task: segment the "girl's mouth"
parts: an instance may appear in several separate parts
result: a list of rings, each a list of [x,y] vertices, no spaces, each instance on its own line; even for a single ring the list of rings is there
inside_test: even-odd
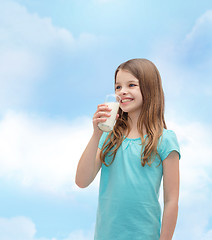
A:
[[[123,99],[122,101],[121,99],[121,104],[125,105],[133,101],[135,99]]]

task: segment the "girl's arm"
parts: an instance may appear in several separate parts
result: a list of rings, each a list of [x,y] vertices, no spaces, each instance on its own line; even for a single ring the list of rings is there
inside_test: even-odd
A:
[[[101,135],[97,135],[93,134],[87,146],[82,155],[78,164],[75,180],[75,182],[80,188],[84,188],[86,187],[93,181],[101,167],[100,153],[101,151],[98,147],[98,145]]]
[[[163,177],[164,199],[164,208],[162,222],[160,238],[160,240],[171,240],[174,233],[175,228],[177,220],[178,212],[179,187],[179,155],[176,151],[172,151],[168,156],[163,162]]]
[[[111,109],[105,104],[99,104],[97,110],[94,115],[93,118],[93,125],[94,131],[92,136],[90,140],[79,161],[76,173],[75,182],[79,187],[84,188],[86,187],[93,181],[101,167],[100,153],[101,151],[98,147],[99,141],[101,137],[103,132],[98,128],[98,123],[103,122],[107,120],[106,116],[110,116],[110,113]],[[116,121],[119,115],[117,114],[116,119]]]

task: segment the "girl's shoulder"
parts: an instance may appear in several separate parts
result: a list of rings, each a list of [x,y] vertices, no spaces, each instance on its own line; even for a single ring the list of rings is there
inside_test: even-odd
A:
[[[172,134],[176,134],[175,133],[173,130],[167,129],[164,128],[163,131],[163,135],[167,135],[168,133],[168,135]]]
[[[157,149],[160,155],[164,156],[165,157],[162,157],[162,161],[167,155],[167,154],[174,150],[178,152],[180,156],[180,149],[177,137],[174,131],[173,130],[163,129],[163,133],[160,137],[158,143],[158,147]]]
[[[169,131],[171,130],[163,128],[163,134]]]
[[[170,142],[169,141],[173,139],[173,140],[177,140],[177,137],[174,131],[173,130],[167,129],[164,128],[163,131],[162,135],[160,136],[159,141],[160,145],[162,143]]]

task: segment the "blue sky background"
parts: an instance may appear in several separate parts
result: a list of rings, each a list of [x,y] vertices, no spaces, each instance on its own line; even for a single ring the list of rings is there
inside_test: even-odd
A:
[[[166,102],[165,116],[168,128],[176,132],[181,148],[180,174],[181,174],[179,213],[174,239],[212,240],[212,211],[211,202],[212,176],[211,123],[212,113],[211,109],[212,99],[212,1],[161,1],[151,0],[147,1],[129,0],[62,0],[58,1],[24,0],[0,0],[0,172],[0,239],[12,240],[89,240],[93,238],[98,195],[99,174],[94,182],[87,188],[82,190],[75,186],[74,181],[77,163],[92,134],[92,118],[98,104],[103,103],[106,94],[113,92],[114,72],[119,64],[131,58],[147,58],[155,63],[161,73]],[[160,198],[161,204],[163,200],[162,193]]]

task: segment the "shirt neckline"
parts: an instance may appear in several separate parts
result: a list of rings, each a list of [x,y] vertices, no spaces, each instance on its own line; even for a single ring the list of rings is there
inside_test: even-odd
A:
[[[133,141],[138,140],[142,139],[140,138],[142,137],[136,138],[127,138],[126,136],[126,139],[124,134],[124,139]],[[146,133],[144,136],[144,139],[147,135]]]

